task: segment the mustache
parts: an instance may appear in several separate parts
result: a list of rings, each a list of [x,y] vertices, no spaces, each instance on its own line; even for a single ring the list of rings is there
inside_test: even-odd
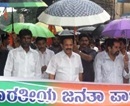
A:
[[[118,54],[119,56],[119,51],[115,52],[116,57]]]
[[[66,48],[66,50],[72,50],[72,48]]]

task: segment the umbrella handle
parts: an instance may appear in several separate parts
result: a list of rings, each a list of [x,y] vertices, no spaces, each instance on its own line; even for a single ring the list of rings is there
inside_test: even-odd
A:
[[[12,32],[14,32],[14,18],[13,7],[12,8],[11,18],[12,28]]]
[[[76,38],[77,27],[74,27],[74,44],[77,44],[77,36]]]

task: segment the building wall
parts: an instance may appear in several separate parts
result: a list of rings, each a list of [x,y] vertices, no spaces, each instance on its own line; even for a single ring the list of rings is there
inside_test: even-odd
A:
[[[91,0],[94,2],[98,4],[103,8],[111,15],[111,19],[114,19],[115,17],[115,0]]]
[[[116,2],[120,0],[91,0],[98,4],[103,8],[111,15],[111,19],[115,19],[120,18],[121,15],[125,13],[129,13],[128,12],[130,13],[130,3],[124,3],[118,2]],[[130,0],[128,0],[129,2],[130,2]]]
[[[122,3],[116,2],[115,9],[115,18],[120,18],[122,14],[129,13],[130,13],[130,3]]]

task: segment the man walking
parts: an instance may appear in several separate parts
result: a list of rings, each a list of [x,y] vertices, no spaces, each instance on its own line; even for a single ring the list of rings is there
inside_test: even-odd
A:
[[[8,56],[4,70],[4,76],[20,77],[25,78],[41,78],[41,70],[39,58],[38,52],[30,48],[31,41],[32,35],[31,31],[27,29],[22,29],[19,33],[21,47],[20,45],[18,48],[14,49],[9,52]]]
[[[56,56],[53,56],[49,63],[46,71],[49,75],[49,79],[53,79],[63,81],[82,81],[82,76],[83,70],[80,56],[76,53],[73,52],[73,39],[70,35],[70,37],[66,36],[68,37],[61,37],[62,41],[61,40],[62,44],[61,43],[63,50],[55,55]]]
[[[128,74],[128,67],[127,60],[124,56],[124,61],[121,55],[119,55],[120,51],[120,44],[119,40],[115,39],[109,39],[107,42],[106,46],[106,50],[100,53],[98,53],[95,59],[94,64],[95,78],[95,82],[106,83],[112,83],[119,84],[123,83],[123,77],[126,77]]]

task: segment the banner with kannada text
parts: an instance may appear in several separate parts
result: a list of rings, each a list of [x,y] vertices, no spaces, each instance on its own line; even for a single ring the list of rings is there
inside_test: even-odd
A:
[[[46,81],[40,80],[25,80],[8,78],[0,77],[0,106],[24,106],[22,105],[29,106],[130,106],[130,85],[125,85],[127,84],[121,85],[99,84],[91,83],[72,83],[55,81],[44,80]]]

